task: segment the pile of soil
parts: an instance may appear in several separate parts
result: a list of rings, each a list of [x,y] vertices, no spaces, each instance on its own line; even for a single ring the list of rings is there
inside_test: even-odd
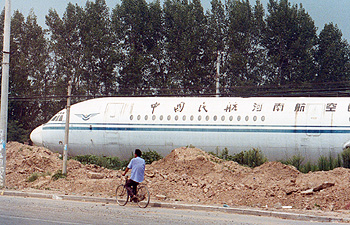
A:
[[[340,211],[345,212],[350,209],[350,169],[338,168],[331,171],[310,172],[306,174],[301,173],[292,166],[285,165],[278,162],[268,162],[253,169],[242,166],[234,162],[224,161],[196,148],[179,148],[174,150],[163,159],[146,166],[145,182],[148,186],[153,199],[157,198],[164,201],[178,201],[184,203],[237,206],[243,206],[267,208],[290,208],[304,210]],[[123,182],[122,171],[109,170],[95,165],[84,165],[74,160],[69,160],[67,166],[68,178],[55,180],[51,178],[57,171],[62,169],[62,162],[58,154],[41,147],[35,147],[13,142],[7,144],[6,186],[11,189],[26,191],[43,191],[47,193],[53,192],[59,194],[106,197],[114,197],[115,186]],[[27,179],[35,173],[39,175],[38,179],[32,182]]]

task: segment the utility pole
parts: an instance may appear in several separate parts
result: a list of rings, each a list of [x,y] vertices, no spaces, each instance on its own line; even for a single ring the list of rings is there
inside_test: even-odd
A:
[[[219,91],[220,85],[219,81],[220,77],[220,71],[221,55],[219,50],[217,53],[217,67],[216,82],[216,97],[220,97],[220,89]]]
[[[10,31],[11,9],[11,5],[10,0],[6,0],[5,4],[4,32],[3,49],[2,74],[1,87],[1,96],[0,129],[0,187],[5,187],[6,163],[6,154],[7,132],[8,110],[8,100],[9,78],[9,74],[10,52]]]
[[[65,133],[64,143],[63,158],[63,165],[62,174],[67,174],[67,163],[68,151],[69,135],[70,109],[71,101],[71,97],[72,83],[73,82],[69,81],[68,88],[68,93],[66,110],[66,114]]]

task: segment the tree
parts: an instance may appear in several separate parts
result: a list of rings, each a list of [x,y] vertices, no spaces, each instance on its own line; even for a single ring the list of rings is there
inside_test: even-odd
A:
[[[87,1],[80,24],[79,34],[81,38],[82,51],[83,55],[83,75],[81,80],[85,85],[87,94],[94,96],[99,95],[108,95],[116,93],[116,76],[114,72],[116,61],[116,56],[114,42],[114,38],[111,31],[111,22],[108,8],[106,4],[105,0],[95,0],[95,2]]]
[[[83,9],[76,5],[69,3],[61,20],[56,10],[50,9],[49,13],[46,17],[46,24],[49,28],[50,40],[50,51],[52,54],[52,62],[50,66],[51,73],[55,82],[53,89],[54,93],[58,95],[65,95],[67,92],[68,81],[72,81],[75,85],[74,93],[84,95],[86,92],[87,87],[83,84],[84,57],[82,57],[83,53],[83,49],[81,41],[80,30],[80,25],[82,18]]]
[[[51,36],[51,48],[54,58],[53,73],[55,74],[58,86],[56,93],[66,93],[68,81],[72,81],[75,86],[74,93],[78,95],[107,95],[115,93],[116,81],[114,70],[116,62],[116,56],[113,36],[111,32],[111,22],[108,8],[104,0],[97,0],[94,2],[87,1],[85,8],[69,3],[62,19],[59,16],[55,10],[50,10],[46,20]]]
[[[291,84],[299,84],[303,82],[312,81],[315,76],[314,54],[313,49],[316,43],[317,37],[314,22],[309,15],[305,11],[302,6],[292,5],[286,0],[280,0],[279,3],[275,0],[270,0],[268,4],[268,13],[266,20],[267,26],[265,32],[264,45],[267,49],[270,62],[273,67],[272,72],[268,80],[270,83],[280,85]]]
[[[318,64],[318,73],[317,77],[316,82],[321,82],[326,84],[334,87],[338,85],[334,82],[344,82],[349,81],[350,70],[350,50],[349,45],[346,40],[342,40],[342,34],[338,27],[332,23],[330,23],[325,25],[319,36],[318,47],[316,53],[316,60]],[[328,84],[327,83],[332,82],[335,84]]]
[[[213,86],[214,78],[208,69],[208,65],[211,65],[209,56],[214,54],[211,49],[206,46],[208,42],[208,36],[206,26],[206,18],[204,15],[203,8],[198,0],[191,2],[175,0],[167,0],[164,4],[164,20],[166,44],[166,51],[168,56],[169,64],[168,70],[173,78],[173,85],[182,90],[179,94],[203,93],[207,92],[208,87]]]
[[[158,0],[153,3],[150,3],[149,6],[150,24],[148,30],[148,34],[149,38],[148,43],[148,56],[150,60],[149,69],[149,83],[152,90],[158,90],[151,93],[155,94],[169,94],[167,89],[164,89],[164,87],[168,87],[171,83],[171,79],[167,71],[167,63],[165,49],[165,43],[163,21],[163,11],[160,5],[159,0]]]
[[[113,30],[115,34],[121,61],[118,63],[119,73],[118,81],[120,93],[133,95],[138,94],[142,94],[144,90],[150,90],[152,83],[151,62],[157,58],[159,60],[159,55],[152,59],[151,52],[156,48],[159,43],[160,35],[159,27],[155,27],[160,25],[159,16],[159,8],[157,5],[153,5],[151,14],[150,9],[145,0],[123,0],[121,5],[117,5],[112,14]]]
[[[19,11],[15,11],[11,23],[11,49],[10,72],[10,81],[9,92],[10,96],[9,107],[9,133],[13,134],[12,130],[17,130],[16,135],[10,135],[8,140],[14,140],[10,138],[15,138],[20,141],[24,141],[28,138],[26,130],[30,130],[47,118],[46,110],[44,102],[37,101],[34,99],[25,99],[25,97],[39,96],[44,93],[45,87],[42,82],[47,75],[48,56],[47,43],[43,30],[37,23],[36,17],[32,11],[26,19]]]
[[[210,12],[208,12],[206,16],[208,21],[208,32],[210,37],[210,41],[209,44],[212,45],[215,50],[220,52],[225,51],[225,48],[227,39],[226,32],[227,32],[226,17],[224,6],[220,0],[212,0],[211,3],[211,8]]]
[[[26,71],[30,85],[31,92],[22,92],[21,95],[26,96],[31,95],[35,97],[43,97],[45,98],[29,102],[29,107],[23,115],[28,121],[22,126],[25,128],[33,128],[45,121],[47,121],[52,115],[52,111],[56,111],[56,109],[52,103],[47,101],[45,97],[52,94],[51,90],[52,80],[52,74],[50,74],[49,69],[50,60],[48,40],[45,38],[46,34],[42,27],[38,25],[37,18],[32,11],[28,16],[24,25],[24,30],[22,44],[23,52],[24,56],[20,58],[26,62]]]
[[[208,49],[207,51],[208,55],[208,72],[210,72],[210,76],[214,79],[217,74],[216,67],[218,66],[221,68],[226,58],[227,54],[226,55],[227,37],[226,35],[227,33],[226,12],[225,11],[224,6],[220,0],[211,0],[211,8],[210,12],[208,11],[206,15],[207,19],[207,28],[206,28],[208,36],[208,41],[206,45]],[[222,80],[222,76],[220,74],[219,81]],[[213,86],[212,90],[215,88]],[[219,65],[216,64],[219,63]]]
[[[224,68],[226,77],[225,82],[226,87],[231,89],[236,86],[250,86],[255,87],[263,84],[263,80],[266,75],[266,50],[262,45],[263,32],[265,29],[265,24],[263,19],[264,11],[261,4],[258,0],[254,8],[252,8],[248,0],[241,1],[237,0],[227,1],[228,16],[227,41],[227,61]],[[240,95],[244,94],[245,90],[235,93]],[[248,90],[250,95],[252,94],[250,90]],[[231,93],[230,89],[227,90]]]

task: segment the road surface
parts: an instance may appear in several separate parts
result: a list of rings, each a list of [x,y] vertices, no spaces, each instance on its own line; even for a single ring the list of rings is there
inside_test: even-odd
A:
[[[31,198],[0,196],[0,225],[27,224],[44,225],[69,224],[129,224],[165,224],[169,225],[182,224],[199,224],[203,225],[210,224],[231,224],[254,225],[287,224],[291,225],[310,224],[317,224],[324,225],[333,223],[325,223],[305,221],[299,221],[287,220],[269,217],[250,216],[220,212],[186,210],[150,207],[143,209],[134,204],[129,204],[123,207],[113,204],[108,204],[85,202]]]

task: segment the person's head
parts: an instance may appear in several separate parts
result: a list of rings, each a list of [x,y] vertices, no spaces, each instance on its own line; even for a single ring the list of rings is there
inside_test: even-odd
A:
[[[136,149],[135,152],[135,156],[141,157],[142,153],[140,149]]]

